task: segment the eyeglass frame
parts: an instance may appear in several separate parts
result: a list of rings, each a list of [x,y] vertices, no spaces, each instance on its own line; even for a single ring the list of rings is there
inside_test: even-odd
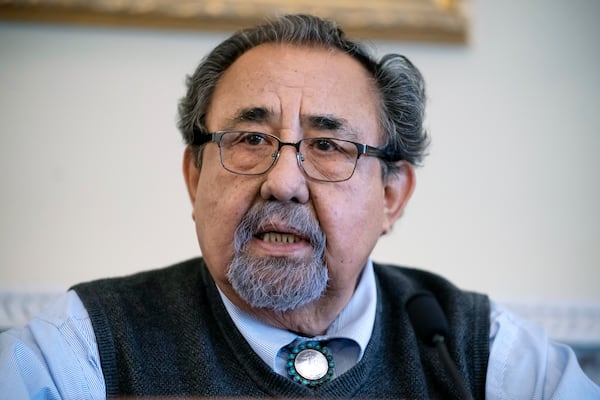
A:
[[[321,182],[332,183],[343,182],[351,179],[354,174],[359,159],[362,155],[375,157],[385,162],[392,162],[401,161],[402,159],[394,156],[386,149],[372,146],[364,143],[360,143],[349,140],[337,138],[327,137],[303,138],[296,142],[287,142],[283,141],[277,136],[264,132],[244,130],[227,130],[211,132],[206,132],[194,127],[191,145],[200,147],[210,142],[218,143],[219,151],[219,156],[222,167],[229,172],[243,176],[259,176],[267,173],[274,167],[278,160],[283,146],[293,146],[296,150],[296,157],[299,167],[309,179]],[[326,140],[336,139],[354,145],[357,149],[357,153],[352,171],[347,178],[336,180],[328,180],[316,178],[310,175],[304,168],[302,154],[300,151],[300,146],[302,142],[309,139],[315,140],[321,139]],[[271,164],[265,171],[258,173],[243,173],[229,169],[225,166],[222,153],[221,140],[223,136],[228,133],[245,133],[263,135],[270,137],[276,140],[278,144],[278,148],[272,157],[273,160]]]

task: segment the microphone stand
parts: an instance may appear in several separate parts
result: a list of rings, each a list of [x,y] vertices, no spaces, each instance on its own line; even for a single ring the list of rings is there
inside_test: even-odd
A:
[[[461,399],[470,400],[474,400],[470,392],[466,387],[462,378],[459,374],[449,353],[446,345],[444,336],[439,334],[435,334],[432,339],[435,346],[447,372],[450,374],[453,381],[457,386]]]
[[[436,298],[430,292],[419,292],[412,296],[406,303],[406,308],[409,318],[418,337],[426,344],[437,349],[438,354],[446,371],[450,376],[460,395],[461,400],[473,400],[473,396],[467,388],[464,381],[459,373],[457,368],[449,353],[445,340],[449,333],[448,322],[444,313]]]

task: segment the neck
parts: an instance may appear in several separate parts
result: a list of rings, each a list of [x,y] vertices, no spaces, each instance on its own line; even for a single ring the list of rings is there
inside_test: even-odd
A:
[[[245,303],[235,292],[231,293],[224,292],[230,300],[238,307],[245,312],[266,323],[275,327],[293,332],[301,336],[310,337],[324,335],[328,329],[351,299],[353,293],[332,293],[329,289],[322,297],[306,305],[293,310],[283,311],[283,312],[265,308],[254,308]]]

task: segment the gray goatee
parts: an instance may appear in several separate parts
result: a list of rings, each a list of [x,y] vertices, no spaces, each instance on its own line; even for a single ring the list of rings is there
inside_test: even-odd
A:
[[[272,201],[256,203],[244,216],[235,233],[234,246],[235,254],[227,272],[227,277],[238,295],[252,307],[271,309],[277,311],[293,310],[319,298],[325,290],[328,282],[328,271],[324,261],[325,236],[306,206],[290,203],[281,203]],[[256,257],[249,253],[248,244],[257,233],[261,233],[264,228],[269,225],[271,221],[282,221],[294,228],[295,234],[307,240],[314,247],[311,257],[296,258],[290,257]]]

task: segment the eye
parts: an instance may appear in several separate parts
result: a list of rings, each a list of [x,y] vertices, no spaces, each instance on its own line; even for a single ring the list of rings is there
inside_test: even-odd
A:
[[[357,154],[357,146],[352,142],[344,140],[331,138],[314,138],[303,141],[305,144],[304,152],[308,154],[312,154],[313,157],[318,157],[322,159],[327,158],[330,160],[336,159],[341,156],[350,159],[356,158]]]
[[[252,133],[245,133],[241,141],[241,143],[242,143],[253,146],[257,146],[263,144],[268,141],[267,137],[263,134],[257,133],[252,132]]]
[[[339,145],[335,142],[337,141],[330,139],[320,138],[312,141],[312,145],[310,146],[319,151],[326,152],[339,151]]]

